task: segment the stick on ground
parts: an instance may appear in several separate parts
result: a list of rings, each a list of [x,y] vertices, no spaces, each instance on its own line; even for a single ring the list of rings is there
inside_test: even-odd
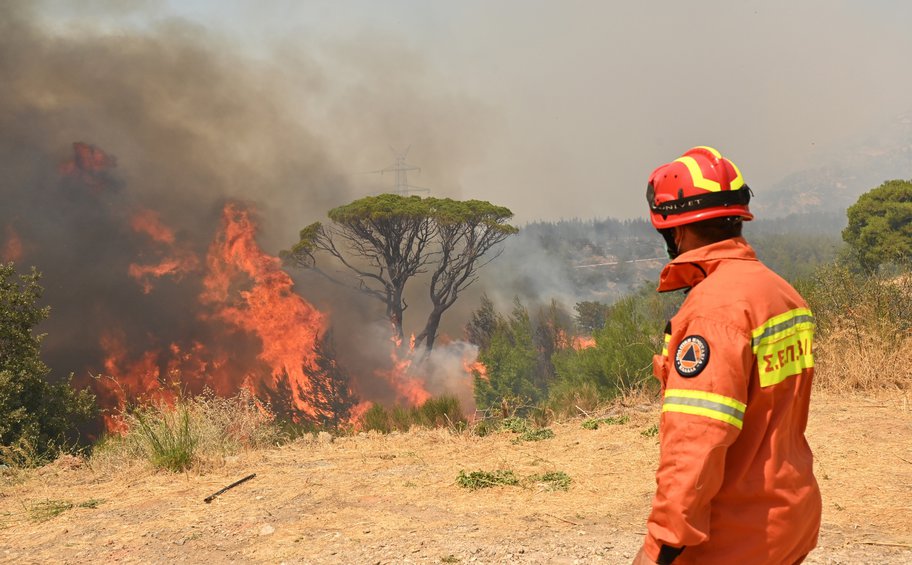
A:
[[[204,502],[210,503],[217,497],[223,493],[253,478],[257,475],[255,473],[247,476],[229,485],[210,495],[204,499]]]

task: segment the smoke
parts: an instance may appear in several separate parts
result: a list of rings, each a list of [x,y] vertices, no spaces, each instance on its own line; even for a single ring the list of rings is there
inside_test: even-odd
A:
[[[480,105],[430,86],[433,78],[418,55],[393,42],[377,43],[374,38],[324,46],[313,53],[284,46],[268,59],[238,52],[228,40],[184,20],[154,19],[142,26],[112,29],[106,19],[97,24],[50,25],[42,12],[57,5],[5,1],[0,8],[0,178],[0,251],[3,259],[36,266],[44,274],[45,300],[53,307],[43,351],[57,378],[72,370],[83,383],[89,373],[138,374],[137,381],[165,379],[172,370],[218,373],[233,363],[241,374],[254,375],[270,357],[262,332],[245,326],[234,317],[255,314],[258,277],[287,295],[287,285],[256,244],[246,250],[249,256],[228,258],[231,232],[250,215],[259,227],[257,243],[271,255],[294,242],[298,228],[323,217],[329,208],[383,188],[389,179],[357,173],[386,166],[393,158],[386,145],[421,144],[423,164],[436,171],[440,185],[473,154],[472,128],[456,117],[484,112]],[[370,349],[357,341],[362,321],[376,318],[379,307],[304,276],[294,291],[315,303],[336,327],[335,347],[365,399],[387,401],[399,398],[393,385],[374,382],[380,348],[390,337],[370,336]],[[296,319],[316,324],[305,341],[322,336],[322,315],[313,314],[305,304],[288,307],[302,311]],[[120,15],[157,9],[155,1],[120,5]],[[212,299],[213,276],[232,274]],[[406,68],[393,85],[386,70]],[[274,328],[292,328],[294,322],[267,320]],[[137,392],[149,392],[154,383],[135,382]],[[85,9],[107,9],[110,4],[96,1]],[[449,183],[450,195],[459,197],[459,187]],[[228,209],[241,219],[225,220]]]

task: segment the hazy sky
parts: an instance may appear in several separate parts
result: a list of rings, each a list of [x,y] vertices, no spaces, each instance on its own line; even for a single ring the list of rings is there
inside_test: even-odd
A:
[[[391,149],[411,146],[409,161],[424,168],[409,181],[445,196],[486,199],[510,207],[521,221],[578,217],[644,217],[644,183],[652,169],[693,145],[712,144],[737,162],[757,195],[790,172],[826,163],[862,136],[911,111],[912,3],[897,0],[859,1],[820,0],[645,2],[579,1],[240,1],[192,0],[109,2],[52,3],[44,11],[47,25],[62,34],[87,29],[126,35],[176,25],[208,39],[253,65],[261,64],[275,71],[261,88],[268,97],[282,91],[290,121],[305,123],[354,190],[339,196],[340,202],[392,180],[362,173],[392,163]]]

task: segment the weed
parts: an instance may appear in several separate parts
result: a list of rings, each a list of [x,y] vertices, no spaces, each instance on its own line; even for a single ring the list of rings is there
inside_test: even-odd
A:
[[[598,429],[600,425],[604,424],[609,425],[619,425],[626,424],[629,420],[629,416],[625,415],[615,417],[589,418],[582,422],[582,427],[585,429],[594,430]]]
[[[73,508],[96,508],[104,501],[97,499],[91,499],[87,501],[79,503],[75,503],[64,500],[49,500],[37,502],[27,507],[28,514],[33,521],[38,522],[45,522]]]
[[[501,430],[510,431],[514,433],[523,433],[528,431],[531,427],[529,422],[527,419],[518,417],[510,417],[503,419],[501,425]]]
[[[388,412],[384,406],[375,403],[363,414],[360,420],[362,430],[366,432],[371,431],[377,431],[385,434],[391,431],[390,417]]]
[[[161,406],[149,409],[139,410],[134,414],[139,425],[139,433],[146,442],[150,459],[154,466],[176,472],[187,470],[193,462],[195,449],[198,442],[197,436],[191,431],[189,407],[185,405],[179,405],[172,410]]]
[[[518,485],[519,481],[512,470],[499,470],[491,472],[485,471],[474,471],[468,474],[461,469],[456,480],[457,484],[463,487],[471,490],[475,490],[483,488],[488,488],[501,485],[512,486]]]
[[[526,441],[539,441],[553,438],[555,433],[549,428],[541,428],[534,430],[528,430],[520,434],[514,441],[514,443],[518,443]]]
[[[641,436],[649,438],[657,436],[659,431],[658,426],[654,424],[645,430],[641,431]]]
[[[528,481],[542,486],[545,490],[554,491],[558,490],[565,491],[569,490],[569,487],[572,480],[570,476],[561,471],[553,471],[542,474],[529,476]]]
[[[441,563],[459,563],[460,559],[451,554],[446,556],[441,557]]]

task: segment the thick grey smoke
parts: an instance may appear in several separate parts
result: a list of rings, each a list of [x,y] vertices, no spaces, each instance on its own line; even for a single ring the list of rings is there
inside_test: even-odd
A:
[[[261,227],[259,243],[272,254],[294,242],[298,228],[324,217],[327,209],[384,187],[389,179],[354,174],[387,165],[394,157],[386,147],[420,131],[424,158],[442,175],[472,152],[464,152],[466,130],[454,116],[471,114],[479,108],[458,96],[420,90],[426,78],[420,57],[394,44],[377,49],[372,43],[333,46],[317,57],[299,50],[278,52],[271,62],[239,53],[227,41],[194,24],[173,19],[118,32],[87,26],[51,27],[33,3],[5,2],[0,9],[0,188],[0,253],[22,265],[34,265],[44,273],[45,299],[53,308],[43,351],[56,376],[105,372],[104,359],[115,341],[125,359],[140,361],[144,352],[177,344],[184,350],[222,338],[241,368],[252,370],[260,343],[238,332],[217,335],[199,303],[205,288],[206,255],[222,224],[222,209],[227,202],[242,201],[255,211]],[[370,400],[394,400],[392,387],[367,382],[385,361],[349,337],[357,335],[353,326],[375,317],[376,306],[309,279],[296,290],[328,314],[336,327],[336,348]],[[130,274],[175,257],[177,262],[165,277]],[[391,84],[384,70],[408,62],[410,84]],[[326,65],[346,66],[346,81],[335,81],[326,71]],[[435,132],[419,126],[424,121],[440,124]],[[165,361],[152,359],[165,373]],[[405,106],[414,111],[402,121]]]

